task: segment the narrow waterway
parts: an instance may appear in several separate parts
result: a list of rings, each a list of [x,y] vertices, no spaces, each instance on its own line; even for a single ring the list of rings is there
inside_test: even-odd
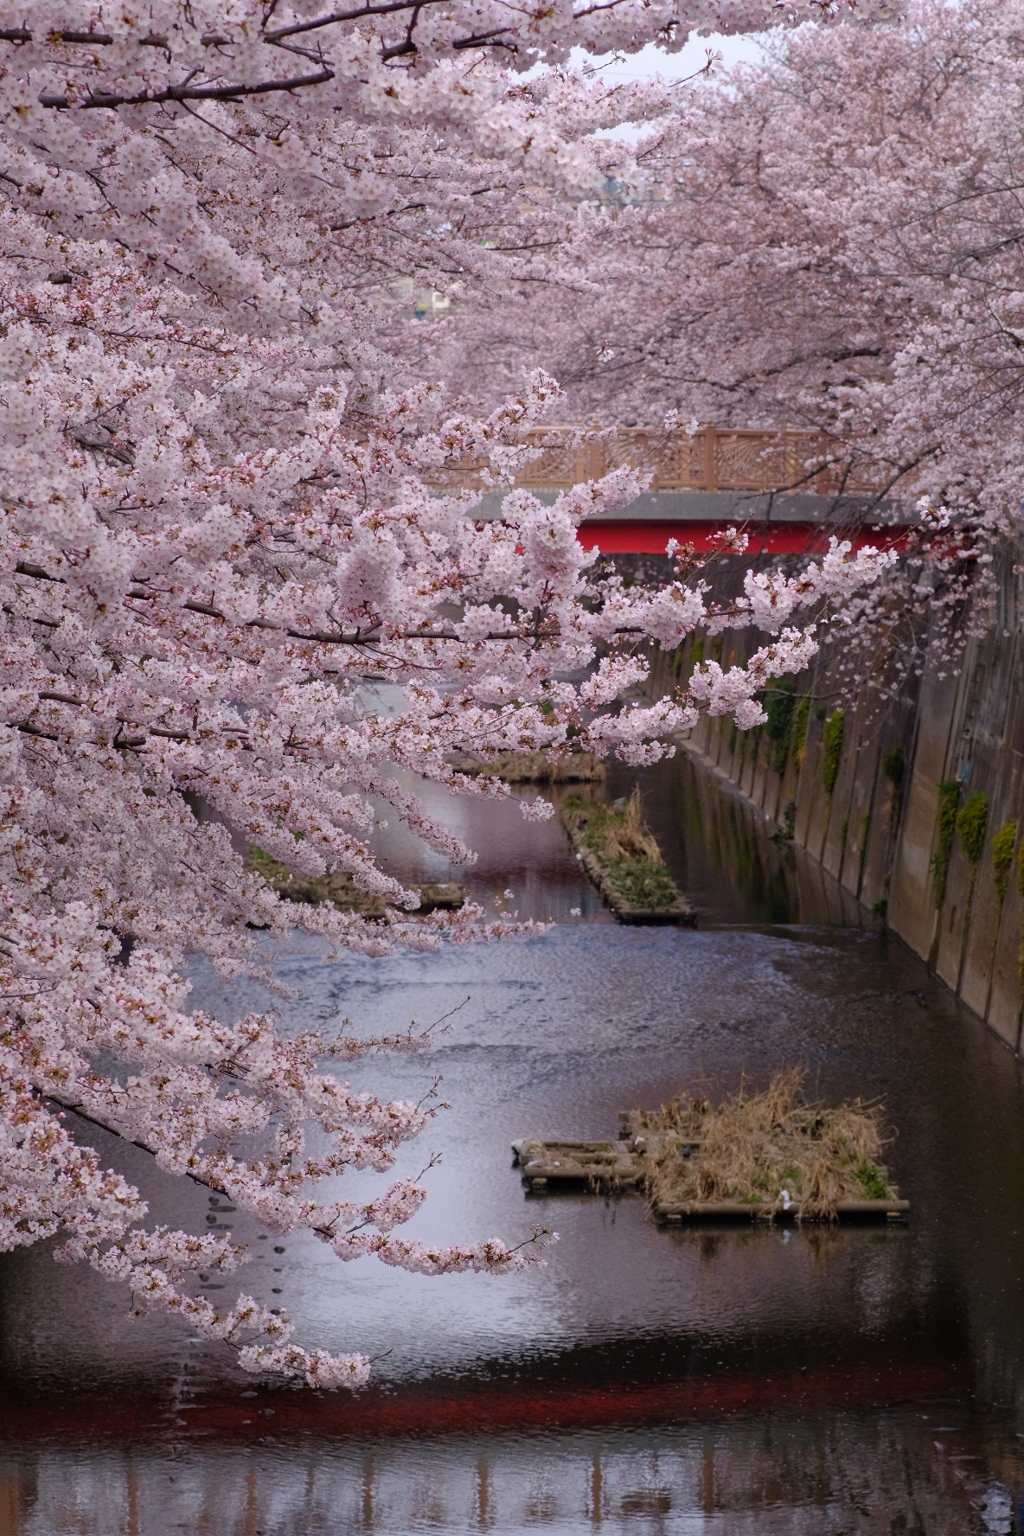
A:
[[[295,1026],[337,1012],[368,1032],[458,1012],[429,1054],[360,1064],[352,1083],[417,1098],[437,1075],[449,1107],[405,1159],[412,1172],[438,1151],[428,1202],[409,1229],[429,1239],[524,1235],[539,1220],[561,1234],[546,1268],[510,1278],[418,1279],[363,1261],[344,1268],[312,1240],[259,1240],[241,1285],[291,1313],[303,1341],[379,1354],[373,1385],[357,1398],[267,1386],[238,1378],[223,1356],[167,1321],[133,1321],[118,1290],[35,1249],[0,1262],[0,1536],[161,1536],[174,1531],[230,1536],[432,1532],[749,1536],[1021,1531],[1024,1480],[1024,1086],[1019,1062],[894,943],[862,925],[812,866],[773,844],[742,802],[683,758],[641,776],[649,817],[702,918],[697,931],[619,927],[581,879],[556,823],[524,824],[514,805],[462,802],[448,813],[481,856],[466,883],[491,905],[558,922],[546,936],[378,962],[350,956],[329,964],[317,942],[294,940],[274,960],[297,994],[281,1011]],[[914,1208],[906,1228],[656,1230],[637,1197],[525,1196],[508,1145],[522,1135],[614,1136],[619,1109],[662,1100],[686,1082],[728,1090],[798,1061],[823,1099],[883,1096],[895,1134],[887,1162]],[[111,1157],[146,1186],[164,1217],[203,1226],[208,1198],[152,1171],[141,1153],[111,1147]],[[235,1013],[260,1000],[256,988],[223,985],[198,971],[196,1000]],[[448,871],[397,836],[384,852],[399,872],[441,879]],[[238,1236],[250,1235],[240,1214],[225,1215]]]

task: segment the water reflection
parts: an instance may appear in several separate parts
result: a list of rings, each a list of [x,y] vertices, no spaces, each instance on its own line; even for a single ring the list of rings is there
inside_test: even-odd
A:
[[[859,927],[864,919],[856,901],[799,848],[777,838],[777,830],[742,797],[726,779],[680,750],[675,758],[643,771],[638,776],[647,816],[680,886],[696,896],[703,924],[837,924]],[[636,778],[613,765],[608,792],[625,794]]]
[[[680,750],[677,756],[638,773],[612,762],[605,786],[545,787],[543,793],[558,805],[567,793],[628,795],[639,782],[646,816],[678,883],[697,903],[702,925],[789,924],[860,924],[862,915],[855,901],[798,848],[774,840],[770,825],[727,783]],[[525,822],[518,803],[537,796],[535,786],[514,786],[507,800],[454,799],[435,785],[421,791],[428,810],[452,827],[478,855],[475,865],[456,866],[426,848],[398,825],[377,833],[376,844],[388,868],[401,878],[422,881],[457,880],[491,912],[517,910],[522,916],[560,922],[575,920],[575,908],[584,922],[614,921],[582,874],[556,822]]]
[[[305,1340],[384,1353],[373,1388],[356,1400],[239,1382],[220,1354],[163,1322],[131,1323],[116,1290],[33,1249],[0,1263],[0,1534],[204,1532],[594,1531],[729,1533],[949,1532],[1017,1530],[1024,1370],[1024,1106],[1018,1064],[984,1028],[961,1015],[912,959],[875,932],[834,926],[844,914],[836,891],[768,837],[757,820],[684,761],[643,776],[649,816],[706,922],[696,933],[570,920],[543,938],[379,963],[353,956],[329,966],[317,941],[295,939],[275,959],[298,994],[284,1014],[296,1026],[337,1005],[367,1029],[388,1028],[471,999],[428,1057],[398,1059],[387,1076],[393,1092],[416,1097],[438,1071],[452,1109],[431,1131],[427,1148],[444,1154],[413,1230],[430,1239],[522,1233],[539,1217],[562,1235],[547,1270],[499,1282],[470,1276],[429,1282],[360,1262],[342,1269],[313,1241],[257,1242],[244,1288],[289,1310]],[[586,1136],[613,1133],[618,1109],[667,1096],[685,1079],[727,1088],[801,1059],[823,1096],[885,1095],[897,1137],[888,1159],[914,1210],[907,1230],[655,1230],[637,1198],[524,1197],[507,1148],[524,1133]],[[507,886],[534,916],[595,910],[556,824],[523,824],[514,805],[477,802],[460,809],[465,835],[483,851],[466,882],[492,902]],[[141,1152],[110,1149],[172,1219],[202,1225],[208,1198],[149,1169]],[[256,990],[196,972],[200,1002],[239,1013],[261,999]],[[396,836],[386,851],[397,871],[439,877],[442,872]],[[372,1062],[351,1073],[354,1087],[380,1084]],[[239,1237],[250,1236],[238,1214],[225,1218]]]
[[[216,1457],[148,1448],[128,1455],[121,1479],[111,1481],[109,1459],[86,1451],[38,1454],[29,1483],[19,1463],[0,1464],[0,1527],[4,1535],[48,1536],[55,1531],[155,1536],[173,1529],[237,1536],[306,1536],[311,1533],[466,1531],[574,1533],[628,1530],[638,1536],[699,1532],[703,1536],[827,1536],[860,1529],[960,1536],[973,1529],[1005,1529],[1013,1514],[1012,1498],[998,1481],[967,1470],[976,1457],[936,1455],[932,1424],[918,1414],[888,1421],[861,1414],[822,1430],[807,1419],[778,1416],[753,1436],[745,1425],[559,1436],[525,1435],[440,1441],[261,1444],[220,1448]],[[912,1448],[919,1469],[911,1487],[906,1476],[906,1453]]]

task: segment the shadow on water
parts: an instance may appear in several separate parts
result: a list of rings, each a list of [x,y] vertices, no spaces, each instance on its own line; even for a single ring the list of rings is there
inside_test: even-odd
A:
[[[318,942],[297,936],[272,957],[296,995],[282,1007],[286,1028],[338,1007],[369,1032],[440,1014],[469,997],[450,1032],[424,1057],[395,1059],[383,1080],[392,1094],[416,1098],[439,1072],[451,1107],[400,1168],[414,1173],[432,1150],[444,1154],[411,1231],[433,1242],[498,1233],[517,1239],[538,1219],[561,1233],[547,1268],[502,1280],[465,1276],[430,1282],[361,1261],[343,1268],[315,1241],[260,1239],[239,1212],[221,1220],[255,1251],[241,1284],[260,1300],[287,1308],[303,1340],[382,1355],[372,1386],[358,1397],[298,1391],[239,1378],[223,1355],[164,1320],[132,1321],[117,1289],[34,1248],[0,1262],[0,1536],[156,1536],[175,1530],[231,1536],[478,1531],[756,1536],[1019,1531],[1024,1423],[1024,1096],[1018,1062],[884,935],[862,928],[815,866],[774,842],[745,804],[684,758],[641,774],[646,810],[677,876],[702,910],[698,931],[618,927],[597,905],[555,823],[523,823],[513,802],[435,806],[481,855],[464,879],[490,907],[561,920],[546,937],[376,962],[354,955],[329,965]],[[639,1198],[525,1197],[507,1149],[519,1135],[613,1135],[619,1109],[668,1097],[683,1081],[730,1089],[800,1060],[823,1097],[884,1096],[895,1135],[887,1160],[914,1209],[906,1229],[654,1229]],[[202,1228],[209,1207],[205,1193],[164,1176],[110,1139],[103,1152],[142,1186],[162,1219]],[[225,983],[197,966],[195,1002],[231,1014],[266,1001],[254,984]],[[440,879],[453,871],[394,832],[381,850],[396,873]],[[380,1063],[351,1068],[354,1089],[381,1087]],[[614,775],[608,793],[628,793],[632,780]]]
[[[702,926],[754,924],[861,925],[864,916],[856,902],[801,849],[775,835],[776,831],[731,784],[680,750],[675,757],[635,774],[613,764],[607,790],[611,796],[626,794],[639,781],[646,816],[678,884],[694,898]]]
[[[676,757],[642,772],[639,777],[646,815],[680,887],[696,896],[702,921],[727,924],[751,922],[779,924],[836,920],[827,900],[823,900],[809,862],[790,846],[773,841],[766,823],[733,788],[703,770],[681,750]],[[613,768],[609,781],[609,793],[623,793],[634,781]]]

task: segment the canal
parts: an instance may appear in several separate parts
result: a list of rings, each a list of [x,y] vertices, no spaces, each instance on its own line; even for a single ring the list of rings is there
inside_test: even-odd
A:
[[[273,960],[296,994],[280,1007],[288,1025],[347,1014],[365,1032],[456,1013],[428,1054],[359,1064],[352,1084],[418,1099],[436,1076],[448,1108],[403,1160],[413,1173],[435,1152],[428,1201],[408,1230],[438,1241],[495,1234],[518,1240],[539,1220],[560,1233],[546,1268],[510,1278],[421,1279],[363,1261],[344,1268],[311,1239],[258,1239],[238,1212],[223,1219],[257,1251],[241,1285],[291,1313],[302,1342],[378,1355],[372,1386],[355,1399],[263,1385],[237,1375],[223,1355],[166,1320],[135,1321],[117,1289],[34,1249],[0,1261],[0,1536],[298,1536],[419,1532],[750,1536],[1021,1531],[1024,1478],[1024,1103],[1020,1063],[893,942],[862,922],[814,867],[772,842],[741,800],[683,757],[640,775],[649,818],[702,919],[696,931],[616,926],[582,880],[556,823],[523,823],[514,805],[461,802],[445,812],[481,854],[465,883],[492,908],[556,921],[547,935],[380,961],[351,955],[329,964],[318,941],[295,938]],[[821,1098],[884,1097],[894,1138],[886,1160],[913,1209],[906,1228],[656,1230],[637,1197],[526,1196],[508,1146],[521,1135],[614,1136],[619,1109],[660,1102],[685,1083],[727,1091],[800,1061]],[[203,1225],[209,1199],[148,1168],[144,1154],[111,1146],[110,1155],[151,1193],[165,1219]],[[254,985],[229,985],[197,970],[196,1002],[235,1013],[262,1001]],[[384,856],[409,878],[444,878],[449,869],[391,833]]]

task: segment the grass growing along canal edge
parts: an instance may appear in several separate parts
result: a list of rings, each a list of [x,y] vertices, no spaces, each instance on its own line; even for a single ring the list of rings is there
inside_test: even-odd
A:
[[[663,860],[658,844],[645,824],[638,789],[629,798],[612,802],[590,799],[578,794],[569,795],[562,804],[562,819],[572,845],[583,868],[609,906],[623,922],[694,922],[694,910],[674,881]]]

